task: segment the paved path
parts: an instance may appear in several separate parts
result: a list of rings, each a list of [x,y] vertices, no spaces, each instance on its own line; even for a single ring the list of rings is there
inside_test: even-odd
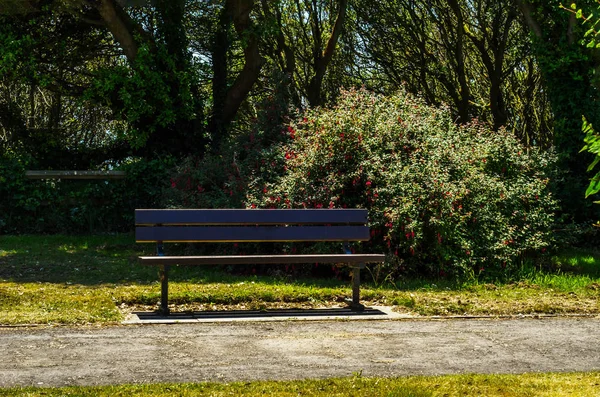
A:
[[[222,381],[266,379],[293,379],[349,376],[361,370],[364,376],[390,376],[422,374],[479,373],[516,373],[540,371],[581,371],[600,370],[600,319],[547,318],[542,319],[486,320],[303,321],[204,323],[166,325],[136,325],[95,328],[1,328],[0,386],[29,385],[88,385],[126,383]]]

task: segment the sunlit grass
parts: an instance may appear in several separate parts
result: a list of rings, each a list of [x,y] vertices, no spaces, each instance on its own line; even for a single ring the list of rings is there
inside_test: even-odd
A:
[[[132,235],[110,236],[0,236],[0,324],[59,324],[112,323],[121,321],[127,313],[136,310],[155,310],[161,297],[156,268],[138,265],[136,257],[142,254],[152,254],[152,245],[136,244]],[[361,289],[362,299],[369,305],[393,305],[397,311],[413,315],[507,315],[530,314],[600,314],[600,253],[596,251],[569,250],[553,257],[550,269],[532,265],[524,266],[516,276],[503,281],[475,280],[459,283],[448,280],[409,279],[375,285],[366,282]],[[325,307],[340,306],[351,294],[349,280],[293,278],[280,271],[278,276],[262,276],[250,274],[234,274],[210,267],[180,267],[172,269],[169,295],[173,311],[228,309],[259,309],[285,307]]]
[[[96,287],[48,283],[18,283],[6,282],[0,284],[0,324],[58,324],[107,323],[120,321],[122,316],[110,294],[110,287],[100,285]]]
[[[173,384],[123,385],[88,387],[43,388],[14,388],[0,389],[0,396],[32,397],[39,396],[120,396],[135,397],[158,396],[267,396],[385,396],[391,397],[486,396],[535,396],[546,397],[579,396],[600,396],[600,372],[590,373],[563,373],[508,375],[466,375],[388,378],[367,378],[356,376],[349,378],[317,380],[287,381],[269,381],[221,383]]]

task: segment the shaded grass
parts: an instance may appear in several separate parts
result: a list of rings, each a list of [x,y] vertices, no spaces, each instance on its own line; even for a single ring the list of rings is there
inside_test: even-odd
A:
[[[237,382],[228,384],[214,383],[178,384],[125,385],[90,387],[40,388],[12,388],[0,389],[0,396],[123,396],[134,397],[157,396],[229,396],[233,395],[248,396],[275,395],[280,396],[369,396],[410,397],[459,396],[540,396],[546,397],[569,396],[594,396],[600,394],[600,372],[590,373],[560,373],[509,375],[460,375],[423,377],[381,378],[365,378],[358,376],[349,378],[318,380]]]
[[[160,286],[155,268],[138,265],[137,255],[152,253],[153,245],[136,244],[132,235],[110,236],[0,236],[0,324],[50,324],[119,323],[127,312],[138,310],[155,310],[160,296]],[[523,267],[517,276],[505,281],[457,283],[451,281],[414,279],[374,286],[366,283],[361,292],[363,300],[370,304],[394,305],[396,310],[416,315],[497,315],[573,313],[580,314],[600,314],[600,252],[590,250],[568,250],[552,258],[550,268]],[[213,267],[179,267],[171,272],[170,301],[176,311],[230,309],[261,309],[279,307],[315,307],[343,305],[343,300],[351,295],[349,280],[306,278],[293,279],[280,271],[277,276],[235,275]]]

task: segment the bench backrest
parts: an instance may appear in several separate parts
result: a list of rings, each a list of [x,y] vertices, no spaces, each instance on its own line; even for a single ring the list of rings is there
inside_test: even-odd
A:
[[[367,220],[367,210],[363,209],[214,209],[184,209],[176,210],[139,209],[135,211],[136,241],[144,243],[167,242],[279,242],[302,241],[368,241],[370,236]]]

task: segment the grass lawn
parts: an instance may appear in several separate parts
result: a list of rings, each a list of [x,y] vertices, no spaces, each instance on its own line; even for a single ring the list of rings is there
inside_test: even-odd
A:
[[[384,378],[365,378],[358,376],[350,378],[320,380],[239,382],[227,384],[212,383],[182,384],[122,385],[98,387],[28,388],[14,388],[0,389],[0,396],[30,397],[39,396],[121,396],[134,397],[157,396],[263,396],[273,395],[280,396],[374,396],[407,397],[459,396],[463,397],[476,396],[542,396],[547,397],[580,396],[600,396],[600,372],[590,373],[499,375],[465,375],[422,377]]]
[[[0,324],[107,324],[120,322],[128,311],[155,309],[161,293],[156,268],[137,265],[136,256],[152,253],[153,245],[136,244],[132,235],[110,236],[0,236]],[[523,270],[521,278],[510,282],[457,284],[448,281],[414,280],[375,287],[366,283],[362,289],[363,300],[370,304],[394,305],[397,311],[418,315],[504,315],[545,313],[600,314],[600,251],[569,250],[552,258],[556,271],[550,273],[538,270]],[[183,267],[172,270],[170,285],[170,301],[174,310],[255,309],[278,307],[316,307],[337,305],[351,294],[349,282],[332,279],[288,279],[284,276],[274,277],[247,275],[231,275],[218,269],[202,267]]]

